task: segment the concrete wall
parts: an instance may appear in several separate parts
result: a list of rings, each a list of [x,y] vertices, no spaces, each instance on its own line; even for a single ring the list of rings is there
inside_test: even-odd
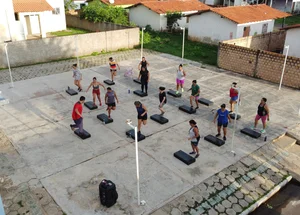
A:
[[[117,24],[101,22],[97,23],[91,22],[87,20],[83,19],[81,19],[77,16],[67,14],[66,16],[66,20],[67,26],[72,27],[88,30],[94,32],[98,32],[115,30],[126,29],[130,29],[131,27],[119,25]]]
[[[247,48],[230,44],[220,43],[219,46],[218,66],[223,69],[229,70],[238,73],[247,75],[253,77],[258,78],[279,84],[283,66],[285,56],[283,55],[271,52]],[[295,88],[300,89],[300,74],[299,70],[300,66],[300,58],[288,57],[287,60],[283,81],[283,85]]]
[[[77,35],[71,36],[58,37],[35,40],[31,40],[14,42],[8,44],[8,52],[11,66],[13,67],[32,64],[42,62],[47,62],[52,60],[56,60],[64,58],[76,57],[76,37],[78,37],[78,48],[79,56],[88,55],[94,52],[109,51],[114,51],[123,48],[133,48],[134,46],[139,44],[139,28],[130,28],[130,29],[111,31]],[[4,49],[4,45],[0,45],[0,68],[6,68],[7,66],[6,58]]]
[[[285,45],[289,45],[289,51],[288,55],[290,56],[299,57],[300,59],[300,28],[295,28],[293,29],[288,29],[286,33],[286,38],[284,46]],[[286,50],[285,48],[284,53],[285,55]],[[299,71],[300,73],[300,69],[299,67]]]
[[[248,48],[265,50],[268,51],[276,51],[283,50],[285,40],[286,36],[286,32],[284,31],[279,31],[275,32],[271,32],[266,34],[257,35],[255,36],[243,37],[239,38],[225,41],[223,41],[223,43],[236,45]]]
[[[14,11],[13,7],[12,0],[4,0],[6,1],[1,1],[0,14],[0,43],[11,40],[16,40],[17,34],[16,36],[15,26],[15,22]]]
[[[221,16],[216,14],[212,12],[206,12],[200,15],[191,16],[189,19],[189,25],[188,38],[191,40],[217,44],[219,41],[228,40],[234,38],[236,38],[237,25],[227,19],[223,18],[221,18]],[[231,38],[230,37],[231,32],[233,37]]]
[[[265,20],[267,21],[256,22],[254,23],[238,24],[237,31],[236,39],[237,38],[243,37],[244,27],[250,26],[250,32],[249,36],[257,35],[258,34],[262,34],[262,29],[264,24],[268,24],[267,32],[272,32],[274,27],[274,20]]]
[[[158,14],[150,10],[142,5],[138,5],[140,6],[130,8],[129,11],[129,20],[137,25],[137,26],[144,27],[147,25],[149,25],[151,26],[153,30],[160,31],[161,29],[161,23],[164,24],[164,18],[162,17]]]

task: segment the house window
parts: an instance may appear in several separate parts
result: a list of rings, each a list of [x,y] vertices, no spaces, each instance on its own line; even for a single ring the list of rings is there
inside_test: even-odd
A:
[[[262,29],[262,34],[266,34],[267,32],[268,27],[268,23],[264,23],[266,24],[263,24]]]
[[[54,8],[54,11],[53,9],[52,14],[56,15],[60,15],[60,8]]]
[[[19,17],[18,13],[14,13],[15,19],[17,21],[19,21]]]

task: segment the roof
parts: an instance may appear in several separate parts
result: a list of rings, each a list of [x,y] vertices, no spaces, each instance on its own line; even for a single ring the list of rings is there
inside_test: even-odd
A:
[[[137,4],[142,2],[151,1],[156,1],[154,0],[114,0],[113,6],[114,5],[132,5]],[[101,0],[101,2],[102,2],[109,5],[109,3],[110,5],[109,0]]]
[[[293,25],[287,26],[283,28],[280,29],[284,30],[287,30],[296,28],[300,28],[300,24],[297,24]]]
[[[210,11],[218,14],[238,24],[242,24],[246,23],[263,21],[266,20],[282,18],[286,17],[291,16],[290,14],[283,12],[268,6],[264,4],[258,4],[260,5],[255,5],[239,6],[229,7],[211,8]],[[199,11],[198,13],[191,14],[188,16],[198,15],[202,14]]]
[[[130,8],[135,7],[139,5],[142,5],[159,14],[164,14],[168,12],[178,12],[197,11],[201,11],[208,10],[211,8],[210,7],[197,0],[170,0],[168,1],[152,1],[142,2],[134,5],[128,8]]]
[[[52,11],[53,9],[46,0],[13,0],[14,12],[37,12],[48,11]]]

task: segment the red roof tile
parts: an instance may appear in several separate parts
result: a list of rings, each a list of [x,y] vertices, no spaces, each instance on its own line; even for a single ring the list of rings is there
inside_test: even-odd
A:
[[[18,13],[19,12],[39,12],[48,11],[52,11],[53,9],[46,0],[13,0],[14,12]]]

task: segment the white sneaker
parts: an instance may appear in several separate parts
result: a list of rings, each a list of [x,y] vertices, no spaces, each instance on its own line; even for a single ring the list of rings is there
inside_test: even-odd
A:
[[[185,89],[181,88],[182,93],[185,91],[183,90]]]
[[[266,133],[265,129],[263,129],[262,128],[261,133]]]

